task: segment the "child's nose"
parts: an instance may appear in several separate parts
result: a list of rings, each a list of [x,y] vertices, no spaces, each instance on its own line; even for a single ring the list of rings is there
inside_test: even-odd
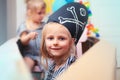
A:
[[[53,44],[56,45],[58,44],[58,40],[56,39],[55,38]]]

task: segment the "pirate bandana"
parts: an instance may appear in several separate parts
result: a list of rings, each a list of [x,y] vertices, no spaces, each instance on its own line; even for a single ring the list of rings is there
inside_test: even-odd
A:
[[[72,37],[75,38],[76,41],[75,42],[76,45],[78,41],[82,34],[87,23],[88,17],[88,13],[87,8],[83,5],[79,3],[74,2],[70,2],[72,3],[69,3],[63,6],[55,12],[50,16],[49,17],[48,22],[56,22],[63,25],[68,29],[71,34]]]

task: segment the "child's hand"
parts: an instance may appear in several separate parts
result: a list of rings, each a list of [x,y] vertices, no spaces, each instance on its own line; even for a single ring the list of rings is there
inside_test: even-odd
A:
[[[32,40],[36,38],[38,34],[37,32],[30,32],[28,35],[31,40],[32,38]]]
[[[20,39],[23,45],[28,45],[29,41],[35,39],[37,37],[38,33],[36,32],[31,32],[27,34],[25,31],[21,36],[21,38]]]

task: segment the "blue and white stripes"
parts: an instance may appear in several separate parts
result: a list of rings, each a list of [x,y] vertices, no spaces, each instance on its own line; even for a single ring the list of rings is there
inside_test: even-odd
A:
[[[55,67],[55,63],[52,63],[48,65],[48,70],[46,72],[45,79],[43,80],[55,80],[55,78],[65,71],[76,59],[76,57],[74,56],[70,56],[67,60],[65,64],[55,71],[54,72]]]

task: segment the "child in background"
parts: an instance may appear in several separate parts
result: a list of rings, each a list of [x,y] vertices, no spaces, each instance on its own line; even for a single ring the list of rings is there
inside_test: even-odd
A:
[[[19,35],[20,39],[21,42],[23,46],[22,49],[22,56],[23,56],[25,61],[31,71],[33,69],[34,65],[38,64],[40,61],[40,45],[41,35],[41,31],[45,23],[43,22],[42,21],[45,15],[46,4],[45,3],[43,0],[26,0],[27,11],[26,13],[27,17],[26,15],[26,21],[20,25],[18,29],[17,30],[17,34]]]
[[[57,76],[58,76],[64,72],[76,59],[76,49],[75,47],[78,41],[82,34],[87,23],[88,18],[88,14],[87,10],[85,6],[79,3],[76,3],[72,2],[74,3],[69,3],[65,5],[59,9],[49,17],[48,22],[44,27],[42,31],[41,53],[42,53],[41,58],[42,63],[46,69],[45,74],[45,79],[43,80],[55,80]]]

